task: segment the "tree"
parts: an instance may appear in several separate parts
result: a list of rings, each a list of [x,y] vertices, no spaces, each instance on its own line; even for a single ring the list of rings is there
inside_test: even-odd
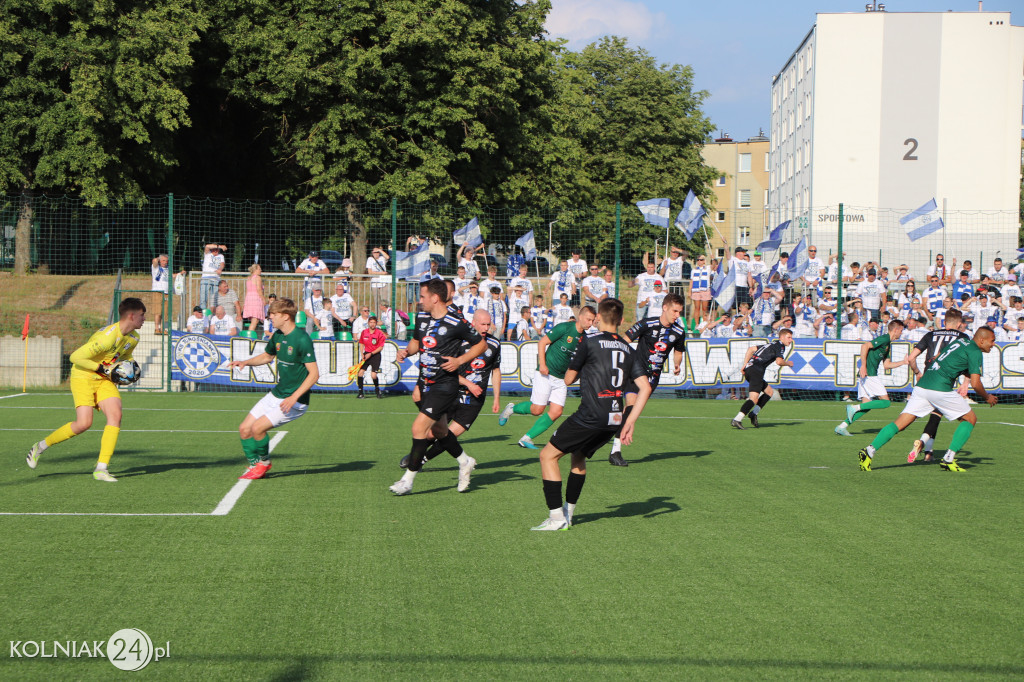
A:
[[[16,237],[15,273],[25,273],[30,263],[31,192],[69,192],[81,195],[89,206],[143,199],[142,183],[160,179],[175,161],[168,153],[174,131],[188,123],[186,100],[182,92],[192,61],[188,50],[205,21],[191,0],[164,0],[160,3],[58,0],[8,0],[0,17],[0,131],[0,191],[21,194],[26,197],[19,213]]]

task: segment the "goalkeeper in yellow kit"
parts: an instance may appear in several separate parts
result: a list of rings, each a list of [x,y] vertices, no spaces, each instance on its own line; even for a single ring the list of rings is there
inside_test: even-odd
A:
[[[117,479],[108,473],[107,468],[119,435],[122,411],[122,405],[118,387],[111,379],[110,373],[119,362],[132,359],[132,352],[139,342],[138,330],[145,320],[146,307],[140,298],[126,298],[119,305],[119,321],[94,333],[86,343],[71,354],[70,386],[75,404],[76,420],[62,426],[32,447],[27,457],[28,467],[35,469],[41,454],[51,446],[84,432],[92,426],[94,408],[102,411],[106,418],[98,461],[92,476],[97,480],[115,483]]]

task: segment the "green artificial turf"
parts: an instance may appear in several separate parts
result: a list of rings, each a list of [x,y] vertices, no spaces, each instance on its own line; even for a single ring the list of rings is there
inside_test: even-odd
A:
[[[409,496],[395,497],[386,488],[402,475],[396,462],[408,451],[413,408],[407,396],[382,400],[316,396],[306,417],[285,426],[268,478],[253,482],[226,516],[209,516],[245,468],[235,428],[259,396],[251,394],[127,394],[121,436],[110,469],[120,482],[103,484],[89,477],[99,446],[102,416],[91,431],[46,451],[34,472],[23,461],[30,444],[73,417],[70,395],[29,395],[0,399],[0,431],[8,457],[0,472],[0,512],[191,514],[195,516],[0,516],[3,578],[0,582],[0,678],[21,680],[108,679],[126,676],[104,659],[10,658],[8,640],[105,640],[121,628],[139,628],[171,653],[139,673],[150,679],[244,680],[387,679],[1001,679],[1022,677],[1022,513],[1021,408],[978,407],[979,424],[960,459],[967,473],[946,473],[933,464],[906,465],[906,452],[924,424],[920,421],[878,453],[871,473],[858,471],[857,453],[899,410],[898,405],[858,420],[847,439],[831,433],[844,414],[843,403],[773,402],[762,412],[760,430],[733,431],[734,401],[654,400],[638,425],[636,443],[624,451],[629,468],[610,467],[606,450],[593,459],[572,530],[553,534],[529,531],[546,516],[536,454],[515,445],[533,420],[516,415],[502,428],[488,406],[462,442],[479,463],[468,493],[456,493],[457,466],[446,453],[427,466]],[[937,441],[944,448],[954,428],[944,423]]]

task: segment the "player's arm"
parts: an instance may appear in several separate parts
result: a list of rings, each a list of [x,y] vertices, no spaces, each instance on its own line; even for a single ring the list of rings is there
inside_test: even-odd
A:
[[[73,365],[85,370],[96,372],[107,377],[103,364],[95,358],[101,358],[112,352],[116,343],[116,335],[108,334],[98,339],[91,339],[85,344],[74,351],[70,356],[70,360]]]
[[[914,346],[906,358],[906,363],[910,368],[916,377],[920,377],[921,373],[916,363],[918,357],[922,351],[917,345]]]
[[[458,380],[460,385],[466,388],[467,391],[475,397],[479,397],[483,391],[480,386],[468,380],[466,376],[460,374]]]
[[[548,376],[548,369],[546,363],[546,350],[552,341],[546,333],[540,337],[537,345],[538,361],[538,371],[543,375]]]
[[[981,378],[981,374],[972,373],[970,376],[970,383],[978,397],[987,402],[989,406],[994,406],[997,402],[997,397],[994,395],[987,392],[982,384]]]
[[[871,340],[861,344],[859,358],[860,356],[860,361],[859,376],[864,379],[867,375],[867,354],[873,348]]]
[[[419,339],[415,338],[408,341],[406,347],[403,349],[399,349],[397,355],[397,360],[400,362],[404,360],[409,356],[419,353],[420,347]]]
[[[747,348],[742,366],[746,367],[754,353],[756,352],[759,346],[753,345]]]
[[[638,390],[636,400],[629,416],[623,426],[620,438],[623,445],[627,445],[631,444],[634,430],[634,426],[652,393],[652,388],[645,372],[633,378],[633,380]]]
[[[496,414],[500,412],[500,401],[501,379],[501,371],[499,366],[495,366],[491,373],[490,385],[491,385],[493,396],[492,412]]]
[[[445,370],[451,372],[457,371],[461,366],[466,364],[486,351],[487,343],[485,338],[481,337],[479,342],[470,347],[468,351],[461,356],[450,358],[440,366]]]
[[[229,367],[234,368],[239,368],[247,366],[260,366],[268,364],[273,361],[274,356],[266,352],[260,354],[244,360],[237,360],[229,363]]]

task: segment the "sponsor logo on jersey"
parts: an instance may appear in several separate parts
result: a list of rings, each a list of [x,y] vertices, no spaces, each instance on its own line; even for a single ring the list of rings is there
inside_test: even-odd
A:
[[[480,357],[478,357],[473,359],[470,365],[472,369],[477,370],[481,369],[486,365],[485,361]]]
[[[437,345],[437,340],[432,336],[428,336],[423,338],[422,345],[427,349],[434,349]]]
[[[603,390],[598,392],[597,397],[600,398],[621,398],[624,393],[620,390]]]
[[[668,348],[667,344],[662,341],[657,341],[654,346],[654,350],[658,352],[665,352]]]

